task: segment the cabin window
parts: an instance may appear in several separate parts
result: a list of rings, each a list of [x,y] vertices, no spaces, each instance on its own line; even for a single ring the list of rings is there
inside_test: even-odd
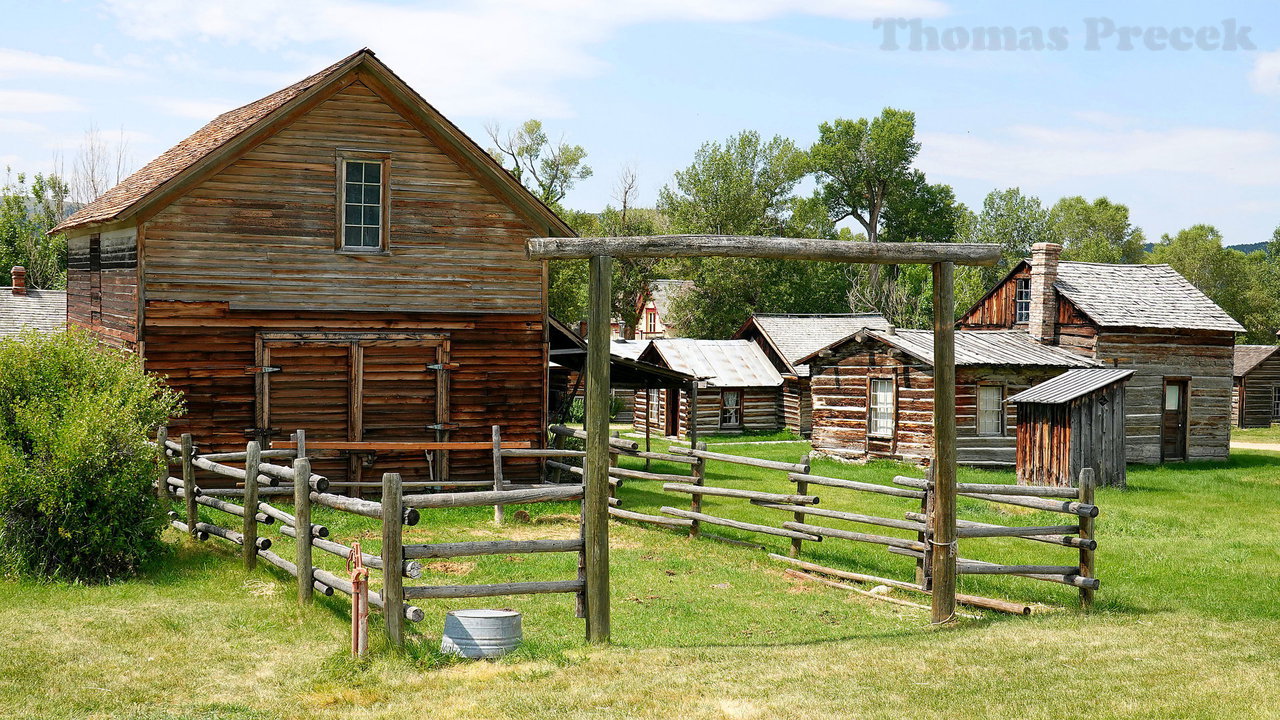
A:
[[[740,427],[742,423],[741,407],[742,393],[738,390],[723,390],[721,396],[720,428],[733,428]]]
[[[340,152],[338,159],[338,186],[339,200],[337,249],[346,252],[383,252],[388,250],[388,191],[389,157],[386,153]]]
[[[1005,426],[1004,390],[1002,386],[989,385],[977,387],[977,434],[984,436],[998,436],[1004,434]]]
[[[890,378],[872,378],[869,387],[870,399],[868,421],[868,434],[876,436],[887,437],[892,435],[894,427],[894,381]]]
[[[1280,386],[1273,386],[1273,393],[1272,416],[1273,420],[1280,420]]]
[[[646,333],[657,333],[657,312],[649,309],[646,313]]]
[[[1016,279],[1015,294],[1015,323],[1028,323],[1030,320],[1031,296],[1031,279],[1026,277]]]

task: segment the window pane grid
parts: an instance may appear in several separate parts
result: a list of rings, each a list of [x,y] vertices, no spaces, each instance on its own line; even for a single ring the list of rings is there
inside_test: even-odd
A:
[[[889,379],[871,379],[871,396],[868,431],[871,435],[888,436],[893,433],[893,382]]]
[[[726,427],[739,426],[741,423],[741,395],[739,391],[722,391],[721,419],[721,426]]]
[[[1020,278],[1016,280],[1015,297],[1015,323],[1022,323],[1029,322],[1030,315],[1031,295],[1031,283],[1029,278]]]
[[[978,416],[978,435],[997,436],[1004,433],[1004,424],[1003,388],[998,386],[982,386],[978,388],[977,404]]]
[[[343,246],[349,248],[370,248],[377,249],[382,247],[382,163],[378,161],[368,161],[346,160],[344,164],[344,207]]]

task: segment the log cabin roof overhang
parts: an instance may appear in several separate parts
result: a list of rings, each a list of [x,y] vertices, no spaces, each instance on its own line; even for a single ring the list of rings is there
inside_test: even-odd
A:
[[[1233,370],[1233,376],[1240,379],[1262,363],[1274,356],[1280,350],[1280,346],[1264,345],[1236,345],[1234,349]]]
[[[130,219],[145,220],[185,191],[245,153],[320,100],[356,80],[368,81],[376,90],[389,95],[414,123],[483,183],[537,226],[545,226],[552,237],[576,235],[555,212],[531,193],[481,147],[403,81],[367,47],[286,88],[244,106],[222,114],[54,227],[49,234],[116,223]]]
[[[768,314],[756,313],[746,320],[732,338],[744,338],[753,327],[785,365],[778,370],[786,377],[809,377],[809,366],[800,363],[800,359],[819,349],[862,329],[886,330],[890,324],[884,316],[876,313],[817,314]]]

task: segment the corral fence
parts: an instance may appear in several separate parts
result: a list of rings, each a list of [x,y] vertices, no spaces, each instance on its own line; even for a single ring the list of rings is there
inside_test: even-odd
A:
[[[200,541],[215,537],[240,547],[246,569],[254,569],[259,558],[296,578],[299,602],[311,603],[314,595],[355,594],[354,582],[313,564],[314,549],[351,561],[356,550],[330,537],[329,528],[312,522],[312,508],[316,505],[381,521],[381,556],[360,552],[363,566],[382,571],[382,592],[368,592],[369,605],[383,610],[387,636],[392,646],[404,645],[404,621],[419,622],[425,617],[424,610],[405,601],[571,592],[577,598],[578,617],[585,617],[588,581],[585,569],[583,523],[577,538],[405,544],[403,528],[419,524],[425,509],[503,506],[556,501],[582,501],[583,487],[581,483],[511,487],[498,482],[493,490],[406,494],[399,472],[383,474],[380,501],[330,494],[328,478],[310,472],[305,430],[297,430],[287,448],[264,449],[250,441],[243,452],[200,453],[190,433],[175,441],[160,427],[155,441],[160,469],[155,485],[162,504],[183,499],[186,514],[170,513],[170,525]],[[574,579],[477,585],[405,585],[405,579],[416,580],[424,573],[419,560],[548,552],[578,553],[577,575]],[[296,541],[292,560],[271,551],[272,543],[259,529],[278,525],[279,533]],[[241,483],[241,488],[202,489],[196,482],[196,469]],[[203,507],[240,520],[237,530],[199,519]],[[266,501],[272,497],[291,497],[293,505],[291,513]],[[276,458],[291,461],[290,466],[267,462]],[[180,478],[170,473],[173,466],[180,467]]]

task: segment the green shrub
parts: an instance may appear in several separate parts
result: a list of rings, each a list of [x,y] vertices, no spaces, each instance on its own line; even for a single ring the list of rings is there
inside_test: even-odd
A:
[[[145,372],[137,356],[104,347],[82,331],[51,334],[27,333],[0,341],[0,568],[7,575],[89,582],[104,581],[134,573],[143,561],[158,549],[163,516],[151,485],[157,474],[155,452],[147,443],[148,432],[180,411],[180,398],[156,377]]]

